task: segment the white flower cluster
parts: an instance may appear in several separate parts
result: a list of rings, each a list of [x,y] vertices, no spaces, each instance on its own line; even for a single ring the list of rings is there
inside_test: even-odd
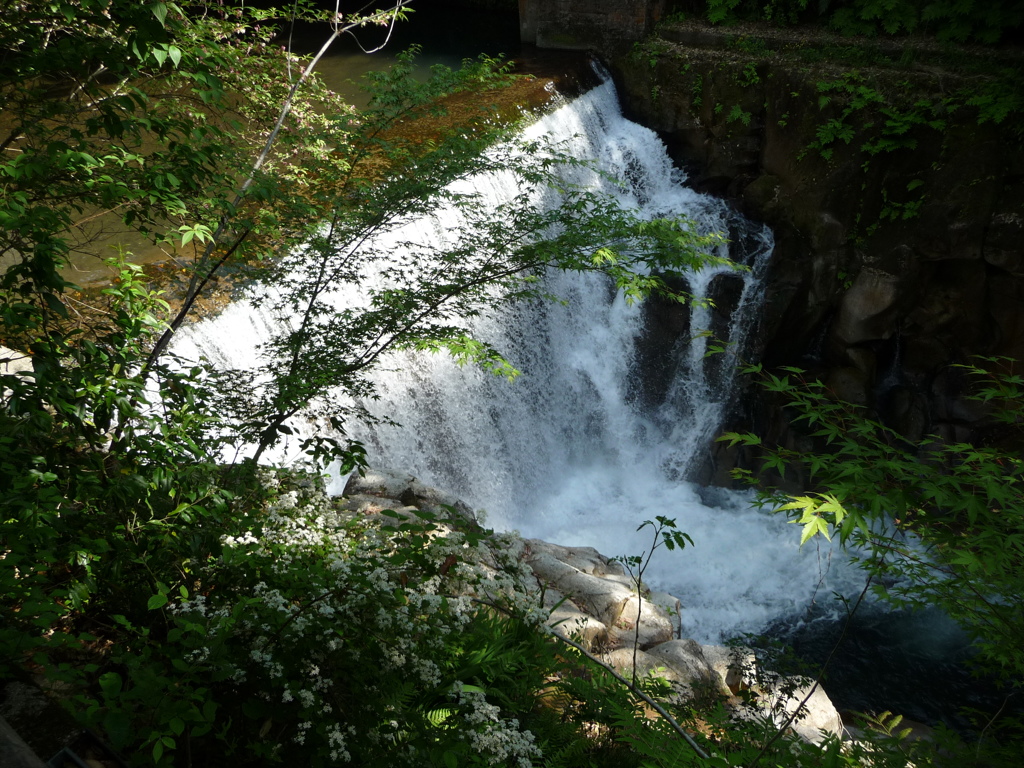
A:
[[[464,631],[483,602],[496,604],[539,626],[548,616],[540,607],[531,572],[521,559],[522,541],[516,534],[498,534],[472,547],[465,534],[439,522],[434,530],[414,531],[412,539],[365,524],[358,527],[334,508],[330,499],[313,483],[284,485],[276,473],[264,473],[263,482],[275,494],[248,531],[221,539],[231,564],[251,586],[211,591],[209,597],[199,594],[174,606],[176,613],[205,623],[208,645],[245,648],[230,675],[234,681],[262,685],[261,699],[283,710],[274,720],[282,723],[289,715],[296,722],[290,738],[336,763],[351,761],[355,732],[342,715],[334,689],[349,683],[330,677],[339,665],[365,664],[394,680],[428,690],[442,684],[442,671],[438,664],[451,640]],[[478,693],[456,692],[466,710],[467,740],[492,765],[529,765],[540,753],[529,730],[520,730],[518,720],[500,718],[500,710]],[[374,708],[389,691],[375,690],[372,683],[361,692],[366,708]],[[433,563],[434,575],[428,576],[396,555],[415,555],[416,562]],[[369,727],[362,739],[394,738]],[[211,655],[204,645],[191,658],[205,662]]]
[[[351,762],[351,755],[346,748],[346,741],[345,734],[339,726],[332,726],[327,731],[327,742],[330,749],[330,757],[332,761],[336,761]],[[350,726],[347,730],[348,735],[356,735],[356,730]]]
[[[226,536],[222,538],[222,544],[226,547],[244,547],[244,546],[258,543],[258,540],[251,531],[247,531],[242,535],[238,537]]]
[[[486,757],[489,765],[517,765],[521,768],[530,768],[533,764],[533,759],[542,757],[542,752],[536,745],[534,735],[528,730],[520,730],[518,719],[512,718],[503,719],[499,708],[487,702],[483,693],[472,690],[464,690],[459,682],[453,686],[452,694],[464,709],[463,719],[472,727],[464,733],[467,740],[475,751]]]

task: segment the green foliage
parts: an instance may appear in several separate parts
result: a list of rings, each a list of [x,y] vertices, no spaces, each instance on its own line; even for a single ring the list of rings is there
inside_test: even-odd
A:
[[[940,98],[921,97],[911,82],[891,83],[884,89],[878,80],[872,79],[855,69],[832,79],[817,82],[818,106],[823,118],[815,130],[815,138],[801,154],[814,150],[826,161],[833,162],[837,146],[859,143],[863,169],[868,170],[876,162],[874,158],[916,149],[920,140],[945,132],[952,112],[965,107],[968,100],[966,92]],[[865,226],[862,234],[871,234],[883,223],[912,219],[918,215],[927,194],[921,179],[914,179],[907,183],[904,190],[881,189],[882,203],[877,213],[871,212],[863,223],[859,213],[856,219]],[[870,208],[872,201],[861,200],[862,207]],[[991,118],[978,114],[978,124]]]
[[[687,533],[678,530],[675,520],[658,515],[654,521],[646,520],[637,528],[638,532],[648,528],[652,529],[653,540],[650,548],[637,555],[626,555],[613,558],[624,566],[632,581],[639,599],[636,623],[637,631],[634,637],[633,654],[633,671],[632,684],[636,686],[636,660],[640,638],[639,628],[643,610],[644,592],[643,576],[656,550],[663,547],[669,551],[682,550],[688,545],[693,546],[693,540]]]
[[[752,369],[761,376],[764,389],[781,397],[794,418],[822,447],[811,454],[768,446],[764,451],[764,468],[783,474],[802,469],[816,491],[796,498],[775,495],[765,498],[802,525],[802,543],[817,535],[836,535],[874,579],[873,587],[880,596],[900,606],[939,606],[969,631],[986,666],[1014,681],[1024,676],[1024,658],[1018,640],[1024,630],[1022,563],[1024,548],[1024,467],[1018,449],[1024,387],[1007,360],[985,359],[982,366],[960,366],[963,372],[975,385],[971,398],[987,405],[993,418],[1013,430],[1004,447],[945,442],[931,436],[914,445],[872,418],[862,409],[833,399],[823,383],[805,380],[798,369],[785,369],[781,376]],[[731,444],[760,445],[756,437],[731,434],[723,438]]]
[[[996,3],[979,0],[826,0],[812,4],[805,0],[706,0],[705,16],[710,22],[726,24],[749,20],[770,22],[781,25],[793,25],[803,21],[815,21],[826,24],[845,35],[900,35],[923,32],[933,35],[942,41],[996,43],[1024,24],[1024,4],[1018,0]]]
[[[690,108],[692,114],[697,115],[703,102],[704,84],[704,79],[702,74],[699,73],[694,76],[691,91]]]
[[[642,63],[646,63],[650,69],[654,69],[657,65],[662,56],[669,52],[671,48],[670,44],[660,38],[654,37],[635,42],[629,56],[635,61]]]
[[[764,38],[755,36],[741,34],[729,39],[729,47],[748,55],[760,58],[768,58],[772,52],[771,48]]]
[[[728,24],[749,20],[762,20],[782,25],[790,25],[795,24],[808,7],[808,0],[771,0],[755,3],[748,0],[707,0],[706,18],[711,22]]]
[[[906,149],[913,149],[917,146],[916,129],[924,128],[942,132],[948,123],[940,116],[949,109],[949,103],[937,104],[928,99],[919,99],[911,104],[899,104],[867,81],[858,70],[845,73],[837,79],[817,82],[819,109],[826,110],[838,98],[841,109],[837,117],[830,118],[817,129],[817,140],[807,148],[818,150],[824,159],[832,159],[832,145],[839,141],[849,145],[860,132],[872,136],[862,144],[861,149],[870,156]],[[909,83],[904,86],[911,91]]]
[[[580,722],[565,720],[541,701],[554,698],[568,707],[572,696],[560,690],[556,677],[571,672],[537,624],[543,617],[529,570],[517,559],[521,542],[513,536],[491,535],[422,512],[414,516],[384,511],[376,522],[335,509],[314,481],[265,472],[259,477],[263,490],[219,527],[220,554],[188,561],[188,583],[174,588],[159,583],[139,621],[115,615],[118,643],[108,654],[86,653],[87,635],[67,639],[89,663],[61,664],[53,674],[70,691],[87,724],[102,730],[116,748],[134,752],[138,763],[216,765],[224,754],[237,766],[300,762],[310,766],[352,764],[423,765],[588,765],[593,746]]]
[[[923,197],[919,197],[901,202],[901,201],[890,200],[888,193],[883,189],[883,206],[879,217],[881,221],[909,220],[917,216],[924,201]],[[906,187],[907,193],[912,192],[924,184],[921,180],[912,180]]]
[[[865,409],[836,400],[822,383],[807,379],[801,370],[787,367],[774,374],[754,365],[747,372],[759,377],[763,389],[785,406],[794,424],[816,442],[815,450],[801,452],[764,444],[757,436],[731,433],[721,440],[759,451],[762,463],[756,478],[746,470],[736,476],[762,484],[774,474],[803,483],[810,491],[796,496],[764,489],[760,503],[788,516],[801,530],[801,545],[819,536],[836,538],[868,574],[868,585],[881,598],[903,608],[938,606],[973,636],[981,671],[1005,683],[1011,695],[1024,676],[1024,660],[1018,639],[1024,629],[1020,544],[1024,539],[1024,471],[1020,452],[1024,382],[1012,360],[984,357],[977,365],[957,366],[972,385],[967,397],[985,406],[990,419],[1005,426],[996,445],[951,444],[931,435],[915,445],[871,417]],[[912,742],[899,714],[864,715],[860,727],[871,734],[871,745],[853,744],[836,756],[825,743],[819,765],[844,765],[857,751],[873,765],[947,765],[994,766],[1012,763],[1021,748],[1023,729],[1018,714],[1007,713],[1005,701],[998,711],[974,712],[975,734],[968,740],[940,726],[933,739]]]
[[[707,19],[713,23],[727,23],[735,20],[735,10],[741,5],[741,0],[709,0],[707,11]]]
[[[917,31],[921,20],[917,4],[913,2],[894,2],[883,0],[862,0],[836,9],[831,21],[832,25],[843,34],[854,35],[874,35],[880,30],[891,35],[899,33],[911,33]]]
[[[831,20],[836,29],[845,34],[874,34],[881,30],[888,34],[911,33],[919,30],[932,32],[942,41],[996,43],[1009,31],[1019,28],[1024,21],[1024,4],[1014,1],[1003,3],[989,3],[966,0],[956,2],[941,0],[925,3],[878,0],[860,0],[837,10]]]
[[[1016,84],[1019,80],[1019,71],[1009,71],[1003,76],[996,79],[987,80],[968,91],[961,92],[960,97],[966,106],[977,110],[978,116],[977,121],[980,126],[986,123],[1003,124],[1013,124],[1013,120],[1024,111],[1024,95]],[[1021,129],[1017,129],[1017,136],[1021,135]]]
[[[761,79],[760,75],[755,64],[752,62],[744,65],[742,72],[737,78],[737,82],[744,87],[751,87],[760,83]]]
[[[2,111],[0,241],[5,263],[0,282],[0,337],[29,354],[32,371],[0,377],[0,487],[5,488],[0,519],[0,548],[5,552],[0,663],[8,675],[32,660],[52,676],[81,658],[94,639],[95,621],[108,626],[117,617],[127,632],[146,625],[147,607],[171,585],[187,582],[190,561],[219,553],[219,531],[232,497],[231,486],[213,462],[223,444],[211,395],[220,382],[201,366],[190,367],[168,357],[144,364],[158,336],[167,332],[167,304],[146,285],[138,266],[115,261],[119,274],[86,316],[79,315],[62,271],[70,252],[90,247],[78,234],[87,221],[105,215],[155,238],[185,242],[210,240],[218,218],[233,207],[229,199],[253,130],[259,132],[266,104],[282,95],[287,59],[266,45],[271,32],[255,28],[258,17],[236,11],[186,16],[176,5],[99,1],[75,4],[21,3],[7,6],[0,21]]]
[[[749,126],[752,119],[752,114],[748,111],[743,110],[739,105],[733,105],[726,119],[729,122],[739,121],[745,126]]]
[[[0,473],[5,485],[0,534],[6,554],[1,605],[8,619],[0,633],[0,642],[5,648],[0,661],[6,668],[34,648],[61,644],[60,633],[44,640],[48,631],[79,611],[96,609],[139,619],[140,606],[156,589],[156,579],[181,579],[184,566],[166,545],[202,552],[217,546],[204,529],[178,530],[203,518],[212,525],[224,511],[229,495],[204,459],[218,448],[218,437],[205,429],[212,421],[204,406],[210,395],[199,370],[161,370],[158,388],[166,394],[161,407],[140,411],[131,404],[143,394],[133,372],[152,337],[163,325],[153,317],[164,303],[140,283],[138,266],[124,265],[118,282],[103,291],[109,299],[108,320],[92,328],[88,338],[80,331],[55,331],[32,345],[34,359],[61,358],[57,371],[39,364],[32,375],[3,377],[5,410],[0,411]],[[133,412],[132,428],[123,433],[124,449],[111,450],[109,430],[127,412]],[[144,567],[125,570],[133,562]]]
[[[667,25],[678,24],[686,21],[689,17],[685,11],[681,10],[675,10],[664,17],[661,23]]]
[[[796,23],[808,6],[808,0],[769,0],[755,3],[748,0],[707,0],[706,18],[711,22],[729,24],[747,20],[762,20],[782,25],[791,25]]]
[[[5,343],[31,351],[35,379],[15,389],[14,411],[54,409],[69,419],[93,450],[108,440],[97,437],[112,432],[118,441],[129,442],[144,418],[136,405],[147,379],[156,376],[155,360],[139,367],[153,341],[151,334],[123,326],[141,320],[121,314],[118,320],[130,350],[96,356],[87,335],[75,330],[65,306],[65,268],[71,251],[90,251],[90,221],[114,221],[159,241],[219,248],[226,258],[258,258],[246,236],[257,225],[232,191],[252,161],[247,152],[254,136],[270,128],[267,118],[289,91],[287,73],[291,59],[268,45],[272,30],[259,26],[263,13],[221,8],[208,14],[185,14],[175,5],[100,0],[75,5],[28,2],[7,8],[0,23],[0,45],[16,53],[5,57],[0,70],[4,154],[0,166],[5,193],[0,204],[0,248],[6,261],[0,281],[0,307]],[[283,154],[270,157],[263,167],[276,175],[253,180],[249,195],[266,199],[278,179],[299,183],[298,174],[278,162],[282,156],[304,159],[317,150],[316,135],[307,145],[292,138],[325,122],[309,108],[293,111],[289,127],[296,130],[278,144]],[[120,376],[133,391],[109,394],[107,404],[85,405],[80,399],[99,392],[95,387],[74,393],[77,409],[90,412],[95,424],[73,412],[60,384],[88,370],[89,377]],[[282,232],[271,205],[258,211],[264,253],[280,244],[272,240]],[[205,285],[210,273],[200,253],[195,266]],[[224,233],[224,216],[233,216],[232,233]],[[319,152],[322,165],[330,166],[332,155]],[[287,202],[295,217],[292,227],[300,223],[293,200]],[[19,393],[34,385],[34,398]]]

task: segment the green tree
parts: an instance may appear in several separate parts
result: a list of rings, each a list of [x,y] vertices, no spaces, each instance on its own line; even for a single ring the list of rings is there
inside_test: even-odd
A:
[[[172,239],[196,247],[197,291],[209,273],[210,260],[266,258],[291,233],[309,224],[297,216],[284,222],[285,205],[303,195],[300,176],[317,156],[328,166],[333,158],[316,129],[329,121],[309,100],[329,96],[314,80],[300,103],[285,110],[299,61],[268,44],[273,31],[261,24],[266,15],[222,6],[180,8],[174,4],[95,0],[63,4],[34,0],[4,4],[0,20],[0,92],[4,101],[0,117],[0,253],[0,341],[31,356],[31,373],[0,376],[0,477],[4,552],[5,664],[21,664],[33,647],[42,645],[48,629],[88,606],[133,617],[159,583],[184,579],[183,551],[199,555],[217,550],[217,519],[227,511],[228,494],[214,465],[220,441],[203,372],[147,357],[166,326],[167,305],[142,281],[137,269],[126,265],[84,321],[74,314],[63,270],[71,253],[90,247],[78,236],[84,220],[106,215],[157,240]],[[280,194],[274,171],[286,177],[292,199]],[[160,406],[150,406],[145,387],[154,386]],[[272,148],[254,162],[253,142]],[[265,142],[276,126],[285,137]],[[242,197],[238,192],[239,179],[248,180]],[[336,113],[350,109],[335,99]]]
[[[350,109],[311,80],[301,102],[290,99],[299,61],[268,45],[273,30],[262,23],[269,14],[222,7],[191,7],[188,15],[172,3],[143,4],[113,0],[90,0],[79,3],[20,2],[6,4],[0,25],[0,43],[7,52],[0,63],[1,147],[0,251],[3,259],[0,293],[3,341],[31,353],[35,375],[7,381],[5,403],[11,415],[45,419],[51,413],[94,450],[109,440],[109,429],[120,442],[130,441],[140,423],[141,391],[158,356],[139,369],[139,360],[107,359],[106,370],[81,374],[120,381],[120,391],[97,404],[73,381],[86,368],[103,364],[95,355],[86,362],[93,340],[69,317],[65,268],[71,253],[90,249],[82,225],[102,217],[136,229],[155,240],[195,247],[194,276],[184,310],[207,285],[213,264],[266,257],[309,221],[313,207],[296,208],[315,164],[329,167],[338,155],[325,146],[321,129],[329,119],[313,107],[327,98],[335,115]],[[257,141],[266,147],[255,161],[251,146]],[[346,27],[374,20],[355,18]]]

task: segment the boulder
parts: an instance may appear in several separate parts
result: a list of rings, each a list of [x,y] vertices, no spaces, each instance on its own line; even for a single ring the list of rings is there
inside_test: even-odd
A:
[[[546,554],[584,573],[597,576],[610,576],[624,577],[628,580],[621,564],[602,555],[595,549],[591,547],[566,547],[550,543],[537,539],[527,539],[526,543],[528,550],[528,557],[535,555]]]
[[[792,715],[808,695],[809,697],[804,705],[805,711],[795,719],[791,726],[796,734],[808,742],[818,744],[828,735],[843,737],[843,722],[836,708],[820,685],[811,690],[811,684],[797,689],[782,703],[786,716]],[[784,720],[780,715],[777,720]]]
[[[608,640],[610,646],[632,648],[635,642],[643,650],[673,640],[675,635],[673,623],[665,611],[649,599],[633,594],[618,606],[618,615],[609,627]]]
[[[756,661],[754,653],[750,649],[744,648],[732,648],[725,646],[705,645],[701,647],[704,658],[722,681],[726,688],[733,694],[749,688],[752,684]]]
[[[619,617],[621,606],[633,596],[632,590],[622,583],[605,579],[582,572],[546,553],[529,556],[526,561],[538,578],[549,583],[562,593],[570,597],[575,604],[606,624],[613,624]]]
[[[477,522],[475,514],[467,504],[452,494],[423,484],[414,476],[407,473],[385,469],[365,469],[362,474],[353,473],[345,486],[344,495],[349,498],[367,496],[383,498],[389,502],[399,502],[390,508],[405,506],[411,507],[443,517],[447,517],[452,509],[457,516],[473,523]]]
[[[404,512],[403,517],[407,517],[414,509],[410,507],[406,507],[398,499],[364,494],[357,494],[346,497],[335,505],[338,510],[343,510],[361,514],[376,514],[386,509]]]
[[[636,675],[638,678],[650,676],[656,676],[676,682],[678,675],[674,669],[670,669],[659,659],[642,650],[638,650],[634,653],[633,648],[621,648],[604,653],[599,657],[602,662],[611,667],[617,672],[628,680],[632,678],[634,670],[634,658]]]
[[[864,268],[858,274],[843,297],[834,329],[835,336],[847,345],[889,337],[893,331],[897,305],[900,297],[901,277],[870,268]]]
[[[679,682],[685,685],[691,693],[708,692],[717,695],[729,696],[730,692],[723,679],[705,656],[701,645],[691,639],[668,641],[649,649],[646,653],[649,657],[659,661],[671,669]]]
[[[12,375],[24,380],[33,370],[33,364],[30,356],[24,353],[13,350],[0,345],[0,375]],[[0,396],[6,395],[10,391],[0,386]]]
[[[551,586],[570,598],[576,607],[607,628],[607,642],[612,647],[632,647],[637,641],[643,649],[671,639],[675,636],[675,625],[666,610],[653,600],[639,597],[631,578],[624,574],[618,563],[611,561],[590,548],[566,548],[536,540],[528,540],[526,561],[538,579]]]
[[[714,672],[700,654],[700,646],[694,640],[667,642],[647,651],[631,648],[620,648],[606,652],[600,657],[601,661],[611,667],[626,679],[631,679],[635,670],[637,677],[657,677],[673,683],[674,692],[673,697],[677,702],[708,695],[715,696],[721,695],[720,684]]]
[[[476,522],[476,517],[472,508],[460,499],[450,493],[434,488],[425,485],[415,478],[402,493],[398,498],[406,504],[418,507],[420,510],[447,517],[452,509],[459,516],[468,521]]]
[[[365,495],[397,499],[417,480],[413,475],[406,473],[385,469],[373,469],[367,468],[361,473],[353,473],[349,478],[344,490],[344,496]]]
[[[553,610],[545,623],[553,629],[559,635],[578,642],[590,651],[606,642],[608,630],[605,624],[581,611],[571,601],[567,600]]]
[[[682,625],[681,621],[682,609],[681,601],[676,597],[668,593],[655,591],[651,591],[647,596],[648,600],[660,608],[668,617],[672,627],[673,637],[678,638],[682,638]]]
[[[0,374],[21,374],[32,371],[33,367],[31,357],[25,353],[0,346]]]

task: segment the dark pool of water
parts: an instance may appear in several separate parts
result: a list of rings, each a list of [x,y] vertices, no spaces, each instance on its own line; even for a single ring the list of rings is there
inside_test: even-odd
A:
[[[827,670],[823,685],[836,707],[843,713],[889,711],[932,726],[942,723],[966,734],[975,730],[965,708],[994,713],[1001,707],[1008,693],[987,676],[980,674],[972,663],[974,654],[968,637],[953,621],[937,609],[914,611],[892,611],[875,604],[859,609],[850,620],[807,617],[799,621],[778,622],[768,634],[792,648],[796,655],[817,671],[838,645]]]

